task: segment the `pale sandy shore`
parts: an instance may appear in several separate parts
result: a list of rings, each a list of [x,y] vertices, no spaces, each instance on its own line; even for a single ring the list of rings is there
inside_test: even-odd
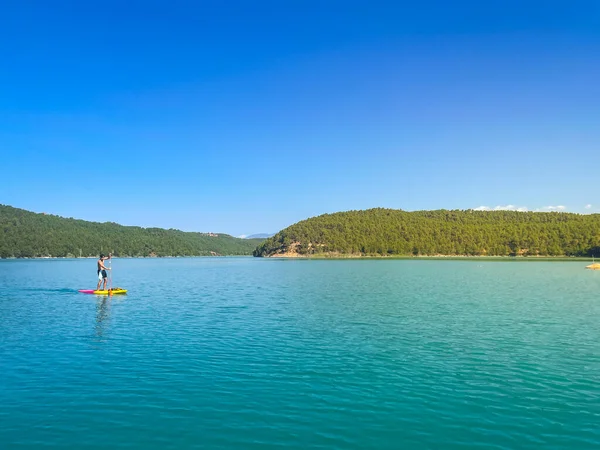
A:
[[[401,256],[397,256],[349,254],[338,254],[302,255],[295,253],[283,253],[266,256],[266,258],[297,259],[390,259],[413,260],[478,260],[525,261],[592,261],[592,257],[542,256],[484,256],[462,255],[429,255],[411,256],[407,255]]]

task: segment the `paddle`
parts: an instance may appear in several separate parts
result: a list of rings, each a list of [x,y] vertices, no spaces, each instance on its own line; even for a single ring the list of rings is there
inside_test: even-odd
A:
[[[109,296],[111,296],[113,295],[112,290],[112,253],[109,253]]]

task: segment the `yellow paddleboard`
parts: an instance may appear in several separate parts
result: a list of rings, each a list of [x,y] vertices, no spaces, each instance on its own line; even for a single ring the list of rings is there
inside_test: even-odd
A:
[[[126,294],[127,290],[119,288],[114,288],[111,290],[95,290],[94,289],[93,294],[100,295],[109,295]]]

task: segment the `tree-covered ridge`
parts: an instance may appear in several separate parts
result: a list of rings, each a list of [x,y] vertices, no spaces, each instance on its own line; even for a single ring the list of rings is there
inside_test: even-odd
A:
[[[146,228],[119,225],[115,223],[100,223],[60,217],[53,215],[39,214],[0,204],[0,257],[42,257],[95,256],[102,252],[107,253],[111,251],[117,256],[199,256],[215,254],[220,255],[250,255],[262,239],[240,239],[222,234],[184,232],[174,229]]]
[[[322,215],[299,222],[281,231],[261,244],[254,252],[255,256],[339,254],[346,255],[433,255],[502,256],[514,255],[533,256],[600,256],[600,214],[583,215],[568,213],[543,213],[508,211],[441,210],[409,212],[379,208],[362,211],[351,211]]]

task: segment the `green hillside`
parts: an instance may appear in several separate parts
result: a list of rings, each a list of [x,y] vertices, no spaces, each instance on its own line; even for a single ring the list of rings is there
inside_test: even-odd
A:
[[[117,256],[198,256],[209,255],[213,252],[219,255],[250,255],[262,239],[239,239],[225,234],[212,235],[201,233],[184,232],[172,229],[146,228],[119,225],[115,223],[99,223],[60,217],[53,215],[39,214],[0,204],[0,258],[50,256],[57,257],[80,256],[95,256],[102,252],[107,253],[111,251]]]
[[[507,256],[512,255],[535,256],[600,256],[600,214],[583,215],[567,213],[542,213],[507,211],[442,210],[410,212],[379,208],[362,211],[353,211],[322,215],[299,222],[281,231],[261,244],[254,252],[254,256],[301,255],[370,255],[374,256],[435,255]]]

